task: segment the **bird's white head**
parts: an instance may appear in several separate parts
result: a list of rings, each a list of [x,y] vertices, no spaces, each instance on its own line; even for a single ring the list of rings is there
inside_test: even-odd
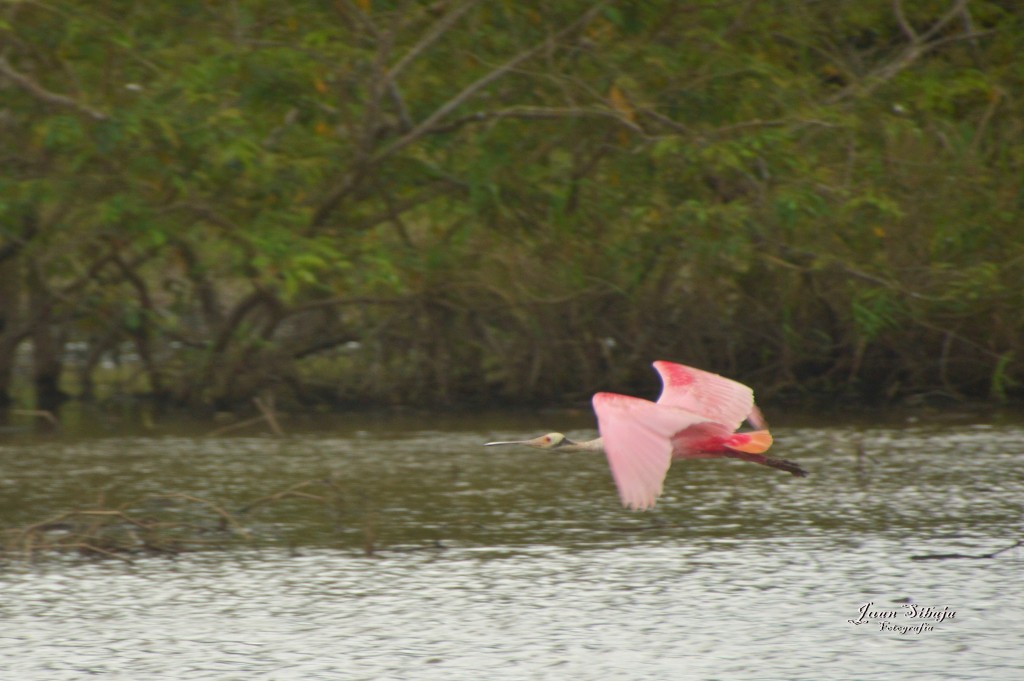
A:
[[[561,433],[553,432],[533,439],[520,441],[502,441],[486,443],[484,446],[504,445],[521,445],[541,449],[555,449],[561,446],[574,443]]]

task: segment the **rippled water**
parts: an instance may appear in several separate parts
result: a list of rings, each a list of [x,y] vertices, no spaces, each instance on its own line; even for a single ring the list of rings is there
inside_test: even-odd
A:
[[[76,505],[115,504],[153,492],[175,491],[213,501],[236,516],[250,534],[172,557],[138,555],[130,562],[64,557],[0,562],[0,678],[247,679],[667,679],[738,678],[1019,679],[1024,671],[1024,547],[986,559],[911,560],[921,554],[985,554],[1011,545],[1021,537],[1024,429],[1016,425],[950,425],[776,429],[778,455],[798,461],[812,472],[807,480],[733,461],[691,461],[674,467],[656,511],[638,515],[621,510],[601,457],[480,448],[483,440],[536,434],[534,425],[482,423],[443,430],[392,424],[275,439],[178,437],[51,439],[0,442],[0,525],[22,526]],[[890,625],[917,626],[921,631],[882,630],[882,623],[850,624],[867,602],[873,610],[898,610]],[[952,619],[905,618],[911,604],[957,612]],[[290,497],[245,507],[304,481],[316,498]]]

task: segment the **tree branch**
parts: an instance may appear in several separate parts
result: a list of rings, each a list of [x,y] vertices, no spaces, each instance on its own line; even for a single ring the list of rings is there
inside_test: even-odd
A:
[[[909,43],[897,57],[875,69],[859,82],[850,85],[829,99],[827,103],[834,103],[853,95],[865,96],[871,94],[879,87],[909,67],[921,57],[939,46],[949,42],[974,39],[986,33],[965,33],[933,40],[934,37],[956,18],[962,16],[968,0],[956,0],[951,8],[929,27],[927,31],[920,35],[916,34],[903,15],[901,1],[894,0],[893,7],[897,22],[904,34],[908,36]]]
[[[444,34],[470,9],[476,4],[479,0],[468,0],[450,11],[434,24],[388,71],[385,77],[385,85],[389,84],[398,78],[401,73],[405,68]]]
[[[328,193],[314,213],[311,223],[313,227],[321,226],[344,198],[358,188],[370,166],[380,162],[417,141],[427,134],[435,132],[438,123],[488,85],[502,77],[522,63],[535,56],[556,41],[588,24],[606,4],[606,0],[601,0],[592,6],[572,23],[548,38],[520,53],[465,87],[421,122],[395,141],[367,158],[356,163],[355,167],[346,174],[346,179]],[[397,64],[404,68],[408,55]],[[426,47],[430,42],[425,37],[421,42]]]
[[[430,134],[437,134],[451,132],[469,124],[491,120],[508,119],[551,119],[574,118],[609,118],[640,134],[645,134],[643,129],[614,110],[609,108],[581,108],[543,107],[518,106],[497,110],[476,112],[453,120],[444,125],[436,126],[430,130]]]
[[[109,117],[104,113],[81,103],[70,97],[49,91],[28,76],[17,71],[4,56],[0,56],[0,74],[6,77],[34,97],[46,103],[70,108],[85,114],[97,120],[105,120]]]
[[[415,142],[426,134],[434,131],[436,125],[450,113],[468,100],[489,84],[501,78],[520,64],[533,57],[554,42],[589,23],[604,6],[605,2],[598,2],[568,26],[547,39],[522,52],[468,85],[442,105],[405,135],[372,156],[372,160],[376,162],[386,158]]]
[[[1019,540],[1011,545],[988,553],[975,555],[971,554],[954,553],[942,554],[930,554],[914,555],[910,556],[910,560],[918,561],[929,560],[962,559],[991,559],[1002,553],[1019,547],[1024,545],[1024,540]]]
[[[893,12],[896,18],[898,24],[906,37],[912,42],[917,42],[918,38],[917,34],[907,20],[903,12],[902,5],[902,0],[893,0]]]

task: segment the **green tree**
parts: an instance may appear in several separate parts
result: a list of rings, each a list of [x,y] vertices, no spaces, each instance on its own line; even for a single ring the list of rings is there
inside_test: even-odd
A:
[[[931,391],[1005,398],[1016,393],[1020,379],[1022,240],[1019,235],[1021,14],[998,2],[947,0],[913,3],[715,2],[402,2],[274,3],[248,0],[227,6],[198,2],[8,3],[0,20],[0,132],[7,141],[0,178],[0,392],[7,396],[15,350],[31,340],[37,400],[50,406],[67,390],[91,397],[104,354],[132,351],[139,368],[129,388],[182,404],[230,406],[266,390],[303,403],[359,403],[576,399],[599,387],[647,380],[646,362],[657,357],[686,361],[748,378],[764,389],[894,396]],[[69,341],[85,345],[73,372],[62,366]]]

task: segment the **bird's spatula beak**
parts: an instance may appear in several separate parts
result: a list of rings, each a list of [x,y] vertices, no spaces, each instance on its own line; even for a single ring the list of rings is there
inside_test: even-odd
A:
[[[509,445],[538,446],[543,438],[535,438],[535,439],[516,441],[500,441],[485,443],[484,446]]]
[[[502,441],[486,443],[484,446],[502,445],[518,445],[548,450],[557,448],[566,445],[575,445],[561,433],[549,433],[533,439],[520,441]]]

